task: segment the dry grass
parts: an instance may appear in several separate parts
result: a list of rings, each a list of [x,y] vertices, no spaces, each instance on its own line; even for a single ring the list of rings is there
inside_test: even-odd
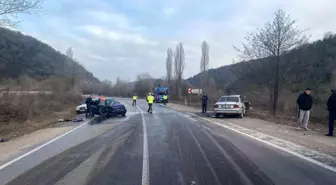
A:
[[[70,93],[55,93],[50,95],[24,94],[19,95],[11,94],[4,94],[0,99],[0,137],[13,137],[28,133],[33,131],[39,129],[49,126],[55,123],[59,117],[60,118],[71,117],[74,113],[73,109],[76,104],[81,100],[80,97],[69,92]]]

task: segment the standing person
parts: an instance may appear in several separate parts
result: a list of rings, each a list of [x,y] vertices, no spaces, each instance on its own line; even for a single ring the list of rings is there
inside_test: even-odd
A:
[[[133,97],[133,101],[132,105],[135,106],[136,105],[137,95],[135,93]]]
[[[206,94],[207,93],[203,93],[201,100],[202,100],[202,113],[206,113],[207,109],[207,105],[208,97]]]
[[[154,100],[154,96],[151,94],[150,94],[147,99],[148,105],[149,107],[147,111],[148,113],[152,113],[152,107]]]
[[[168,100],[168,97],[166,92],[163,96],[164,101],[163,102],[165,106]]]
[[[327,136],[333,136],[334,128],[334,123],[336,119],[336,89],[335,89],[331,91],[332,93],[329,98],[327,102],[327,106],[329,113],[329,130],[328,134],[324,134]]]
[[[312,107],[313,102],[312,98],[310,94],[311,92],[310,88],[306,88],[305,92],[304,92],[299,96],[297,100],[297,104],[299,107],[299,112],[298,125],[298,129],[300,129],[302,124],[305,130],[309,130],[308,127],[308,123],[310,114],[310,110]]]
[[[101,94],[99,98],[98,111],[101,117],[103,114],[103,109],[105,108],[106,102],[106,98],[102,95]]]
[[[92,102],[92,95],[91,95],[85,100],[86,108],[86,114],[85,115],[87,119],[89,114],[91,116],[92,116],[92,112],[91,108]]]

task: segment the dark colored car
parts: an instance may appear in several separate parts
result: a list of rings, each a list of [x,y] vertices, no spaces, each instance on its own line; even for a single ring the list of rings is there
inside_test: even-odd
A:
[[[106,99],[106,106],[104,110],[104,112],[106,112],[108,117],[115,116],[120,116],[118,115],[125,116],[126,116],[127,110],[124,105],[120,103],[120,102],[113,99]],[[99,100],[93,100],[93,103],[91,108],[93,113],[96,115],[99,115],[98,108]]]

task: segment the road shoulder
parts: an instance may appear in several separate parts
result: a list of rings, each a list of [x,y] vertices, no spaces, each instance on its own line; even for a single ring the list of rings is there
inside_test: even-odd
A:
[[[327,167],[331,167],[331,169],[336,171],[336,147],[334,143],[334,138],[329,138],[324,136],[320,133],[312,131],[298,131],[293,127],[286,125],[281,125],[257,119],[245,117],[244,119],[232,118],[214,118],[202,116],[196,108],[175,104],[169,104],[168,107],[182,112],[186,112],[192,115],[196,116],[214,124],[216,124],[244,135],[282,150],[288,153],[294,153],[295,155],[315,163],[316,162]]]

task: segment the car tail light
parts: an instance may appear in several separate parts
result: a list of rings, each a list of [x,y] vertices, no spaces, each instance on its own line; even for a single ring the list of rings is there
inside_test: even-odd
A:
[[[218,105],[214,105],[214,108],[218,108]]]
[[[234,105],[233,108],[239,108],[239,105]]]

